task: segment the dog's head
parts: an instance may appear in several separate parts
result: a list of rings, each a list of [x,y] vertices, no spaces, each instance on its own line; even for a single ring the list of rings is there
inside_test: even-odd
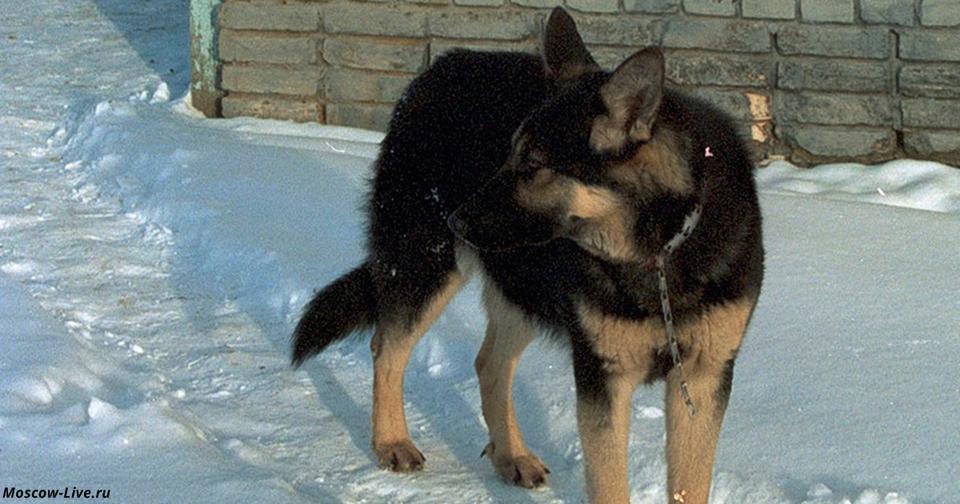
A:
[[[547,75],[555,80],[557,93],[525,120],[514,135],[510,157],[496,175],[450,216],[449,225],[458,236],[481,250],[503,250],[519,246],[541,244],[562,236],[573,240],[587,250],[608,260],[630,261],[638,258],[633,228],[639,203],[663,192],[690,193],[692,182],[681,152],[680,138],[656,124],[663,96],[664,64],[661,50],[652,47],[635,53],[612,72],[603,72],[591,58],[570,17],[560,8],[553,11],[545,31],[543,52]]]

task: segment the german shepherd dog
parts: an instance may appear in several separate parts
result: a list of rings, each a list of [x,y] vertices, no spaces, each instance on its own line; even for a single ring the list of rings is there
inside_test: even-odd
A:
[[[638,51],[612,72],[602,71],[589,54],[571,18],[560,8],[553,11],[545,28],[542,57],[513,53],[453,51],[413,81],[397,105],[379,154],[369,202],[368,256],[362,264],[321,290],[308,305],[294,333],[293,362],[295,366],[352,332],[375,326],[371,347],[374,365],[372,445],[381,466],[394,471],[420,471],[425,459],[409,438],[403,407],[403,376],[412,348],[468,277],[477,270],[484,278],[483,300],[490,322],[475,362],[490,439],[485,451],[497,473],[508,482],[530,488],[545,484],[549,470],[525,445],[514,415],[512,383],[519,356],[539,331],[569,342],[576,385],[578,426],[585,458],[587,493],[593,503],[629,503],[627,452],[632,393],[639,384],[666,379],[668,502],[707,503],[715,449],[733,378],[734,361],[760,291],[763,269],[760,214],[749,155],[730,120],[711,106],[664,87],[664,60],[659,48]],[[665,277],[681,368],[671,358],[655,258],[700,207],[700,221],[682,244],[658,267]]]

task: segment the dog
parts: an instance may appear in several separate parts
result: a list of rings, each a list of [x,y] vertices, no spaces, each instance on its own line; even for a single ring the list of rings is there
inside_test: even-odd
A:
[[[481,275],[489,327],[475,361],[490,440],[484,451],[498,474],[508,482],[531,489],[545,484],[550,470],[525,445],[514,415],[511,386],[520,354],[538,333],[566,342],[570,350],[576,386],[578,428],[584,453],[587,493],[592,503],[629,503],[627,452],[632,393],[639,384],[665,379],[667,501],[702,504],[708,501],[715,449],[732,384],[735,359],[760,292],[763,274],[761,219],[750,157],[731,120],[712,106],[665,87],[663,53],[655,47],[638,51],[611,72],[602,71],[588,52],[569,14],[557,7],[545,25],[541,57],[516,53],[454,51],[444,56],[413,81],[396,106],[376,163],[369,204],[368,255],[364,262],[320,291],[308,304],[292,336],[294,366],[353,332],[374,326],[371,344],[374,365],[372,446],[381,467],[400,472],[421,470],[425,459],[409,438],[403,408],[403,374],[413,347],[472,272]]]

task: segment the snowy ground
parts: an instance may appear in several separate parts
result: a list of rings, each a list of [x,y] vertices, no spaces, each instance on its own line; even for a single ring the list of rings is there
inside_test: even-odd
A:
[[[288,333],[309,294],[360,260],[362,186],[380,134],[355,130],[251,120],[212,121],[196,118],[176,98],[186,91],[186,2],[152,1],[134,9],[119,0],[36,0],[28,10],[0,1],[0,312],[0,487],[109,489],[117,502],[582,502],[582,462],[575,428],[572,374],[562,349],[535,343],[521,362],[516,392],[519,418],[529,443],[554,470],[549,488],[533,493],[503,485],[479,454],[486,442],[472,362],[485,326],[474,284],[458,297],[416,350],[408,374],[407,406],[412,435],[429,460],[421,474],[401,476],[378,471],[368,449],[371,369],[365,339],[348,341],[294,372],[287,367]],[[713,503],[923,504],[960,502],[956,464],[960,457],[960,301],[955,294],[960,283],[960,170],[931,163],[897,162],[875,167],[836,165],[802,172],[780,162],[759,172],[768,254],[768,280],[738,365],[731,406],[720,443]],[[653,386],[637,393],[631,443],[633,502],[663,503],[662,390]]]

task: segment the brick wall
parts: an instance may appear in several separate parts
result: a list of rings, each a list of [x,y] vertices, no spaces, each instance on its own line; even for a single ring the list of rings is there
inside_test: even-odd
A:
[[[577,21],[582,35],[601,65],[610,68],[639,47],[661,45],[666,49],[668,78],[673,84],[705,98],[731,113],[762,156],[784,156],[800,164],[839,160],[880,161],[898,157],[934,159],[960,165],[960,0],[566,0],[565,5]],[[440,54],[453,47],[535,51],[545,17],[558,2],[549,0],[498,0],[316,1],[225,0],[219,12],[224,117],[247,115],[385,129],[393,103],[410,80]]]

